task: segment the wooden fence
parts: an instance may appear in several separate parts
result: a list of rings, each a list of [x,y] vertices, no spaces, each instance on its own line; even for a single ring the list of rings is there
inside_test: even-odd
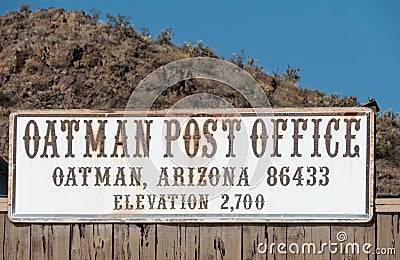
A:
[[[0,199],[0,258],[5,259],[158,259],[334,259],[400,259],[396,258],[395,251],[400,255],[400,240],[399,225],[400,199],[395,197],[390,199],[376,199],[375,215],[373,220],[366,224],[227,224],[92,224],[15,224],[10,221],[7,215],[7,199]],[[340,251],[339,246],[337,254],[332,247],[331,251],[326,247],[322,253],[318,253],[322,243],[338,243],[337,236],[338,232],[346,232],[347,238],[343,243],[356,243],[360,245],[359,254],[349,249],[347,255],[345,250]],[[289,252],[289,246],[294,243],[300,246],[311,242],[317,244],[317,252],[304,252],[307,254],[297,254]],[[268,245],[267,253],[263,254],[258,252],[258,245],[266,241]],[[372,247],[368,250],[371,254],[364,253],[361,247],[366,243],[370,243]],[[278,243],[284,243],[287,247],[278,249]],[[374,252],[391,254],[386,256],[374,254]],[[292,251],[296,251],[296,247],[291,247]],[[287,254],[281,253],[288,250]],[[269,252],[272,247],[272,253]]]

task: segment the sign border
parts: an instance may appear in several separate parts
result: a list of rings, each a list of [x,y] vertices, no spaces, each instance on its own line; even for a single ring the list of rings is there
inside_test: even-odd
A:
[[[375,171],[374,157],[375,143],[375,114],[372,109],[363,107],[357,107],[339,108],[333,107],[319,108],[281,108],[267,109],[259,109],[213,110],[208,112],[203,110],[194,111],[189,113],[187,110],[175,110],[171,113],[169,110],[157,111],[133,111],[126,115],[124,110],[88,110],[84,109],[64,110],[17,110],[12,112],[10,116],[9,133],[9,163],[9,173],[8,196],[8,216],[12,222],[28,223],[220,223],[224,222],[237,223],[349,223],[353,222],[364,223],[371,221],[373,217],[374,213]],[[326,116],[352,116],[367,115],[367,140],[366,191],[366,205],[365,214],[300,214],[255,214],[251,215],[231,214],[226,217],[222,217],[221,214],[202,214],[208,218],[201,218],[200,215],[195,217],[190,217],[194,214],[151,214],[151,218],[146,217],[150,214],[135,214],[135,218],[129,217],[133,215],[113,214],[89,215],[65,215],[61,217],[54,215],[45,214],[35,215],[15,214],[15,182],[16,158],[14,148],[16,145],[14,138],[17,122],[17,117],[34,116],[40,116],[86,117],[89,116],[108,117],[125,115],[126,116],[145,116],[162,117],[167,113],[171,116],[187,116],[195,114],[202,115],[224,115],[229,114],[234,111],[245,117],[246,114],[252,115],[256,114],[269,115],[313,116],[317,115]],[[320,218],[324,216],[327,218]]]

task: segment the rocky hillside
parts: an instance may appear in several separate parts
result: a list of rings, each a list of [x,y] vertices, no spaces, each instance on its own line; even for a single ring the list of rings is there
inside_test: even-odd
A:
[[[22,7],[21,11],[11,11],[0,18],[0,156],[8,160],[8,117],[12,109],[124,109],[135,86],[148,74],[162,65],[178,59],[201,56],[217,57],[216,53],[208,46],[204,46],[201,41],[178,46],[171,43],[172,33],[169,29],[164,30],[155,41],[145,31],[138,33],[124,16],[108,16],[109,24],[97,21],[95,15],[89,15],[81,11],[69,11],[53,8],[46,10],[40,9],[34,12]],[[328,95],[319,91],[304,89],[298,86],[299,70],[289,67],[280,74],[266,75],[254,59],[236,53],[230,60],[248,71],[261,85],[274,107],[356,106],[357,101],[356,97],[341,97],[337,95]],[[380,193],[400,194],[400,122],[399,117],[389,111],[378,117],[377,149],[378,189]],[[192,80],[171,86],[154,104],[154,109],[168,108],[182,97],[200,92],[212,93],[225,98],[237,107],[245,107],[249,105],[240,95],[228,87],[203,80]]]

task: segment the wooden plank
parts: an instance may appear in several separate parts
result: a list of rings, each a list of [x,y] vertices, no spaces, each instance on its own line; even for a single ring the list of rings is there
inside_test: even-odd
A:
[[[140,230],[138,226],[133,224],[115,224],[114,227],[114,250],[113,248],[114,259],[140,259],[140,238],[141,238],[140,234]]]
[[[36,224],[31,226],[31,255],[32,259],[48,259],[49,257],[48,247],[49,243],[49,238],[48,233],[49,225],[46,225]]]
[[[180,224],[157,224],[157,236],[156,253],[157,259],[181,259],[181,245],[180,228]]]
[[[182,224],[181,227],[181,259],[190,259],[197,260],[199,259],[200,243],[200,225],[196,224]]]
[[[376,198],[375,201],[375,211],[378,213],[393,212],[400,212],[400,198]]]
[[[10,221],[8,217],[6,217],[5,226],[4,254],[4,259],[16,259],[20,260],[26,259],[30,259],[30,225],[26,224],[15,224]]]
[[[72,224],[71,250],[71,259],[94,259],[93,236],[93,224]]]
[[[371,249],[372,254],[374,249],[375,251],[376,245],[376,225],[375,220],[377,219],[373,219],[372,221],[368,223],[364,223],[360,225],[356,225],[354,228],[355,232],[355,242],[360,245],[360,254],[358,258],[359,259],[375,259],[375,255],[371,254],[366,254],[363,249],[364,245],[368,243],[371,244]]]
[[[344,239],[340,238],[341,241],[342,239],[344,243],[354,243],[355,241],[355,234],[354,227],[353,227],[349,225],[342,225],[338,224],[336,225],[332,225],[331,228],[331,238],[330,238],[332,243],[336,243],[336,247],[334,244],[332,247],[330,251],[331,255],[331,260],[348,259],[358,259],[352,254],[346,254],[344,250],[341,251],[339,247],[340,242],[337,238],[342,236],[348,238]]]
[[[375,200],[375,204],[379,205],[388,204],[395,204],[399,205],[400,203],[400,198],[376,198]]]
[[[400,211],[400,205],[376,205],[376,212],[379,213],[399,213]]]
[[[286,251],[288,252],[287,257],[287,259],[303,259],[304,255],[300,253],[302,249],[301,245],[305,243],[305,230],[303,226],[298,224],[296,225],[289,225],[287,226],[287,230]]]
[[[50,259],[69,259],[70,255],[70,225],[66,224],[54,224],[49,227],[49,251]]]
[[[399,222],[399,218],[398,214],[377,214],[377,238],[376,245],[378,250],[383,250],[383,249],[387,250],[389,248],[394,248],[396,252],[400,252],[400,245]],[[390,255],[379,255],[379,259],[398,259],[394,253]]]
[[[211,225],[209,224],[205,225],[200,225],[200,250],[199,259],[241,259],[242,254],[242,250],[241,246],[242,242],[242,225],[227,225]]]
[[[287,250],[288,252],[287,259],[329,259],[329,255],[330,255],[328,250],[321,250],[322,246],[322,243],[328,243],[330,238],[330,226],[325,224],[315,225],[313,224],[305,225],[292,224],[287,226]]]
[[[69,246],[70,230],[69,225],[51,225],[33,224],[31,227],[31,259],[69,259]]]
[[[307,254],[305,254],[305,259],[311,259],[315,260],[320,259],[329,259],[330,255],[329,249],[328,251],[324,243],[329,243],[330,237],[330,225],[328,224],[309,224],[311,225],[306,225],[304,226],[305,236],[304,241],[309,243],[311,242],[315,243],[317,252],[317,254],[308,254],[308,252],[309,251],[303,250],[307,252]]]
[[[263,254],[258,251],[258,247],[260,243],[265,243],[265,245],[267,245],[267,241],[265,225],[255,224],[243,224],[243,242],[242,240],[243,255],[242,259],[266,259],[267,253]]]
[[[336,253],[331,251],[331,260],[340,259],[373,259],[376,257],[372,254],[368,254],[364,253],[363,249],[364,243],[369,243],[374,247],[370,249],[371,251],[375,250],[375,222],[371,221],[370,223],[356,224],[351,225],[347,224],[335,225],[331,226],[331,241],[338,244],[338,249]],[[357,247],[353,247],[353,245]]]
[[[76,224],[72,226],[71,256],[72,259],[112,259],[112,224]]]
[[[267,235],[268,246],[267,251],[267,259],[281,260],[286,259],[286,254],[280,253],[281,252],[286,250],[287,234],[287,229],[286,225],[282,224],[268,224],[266,229]],[[282,250],[278,251],[279,244],[284,244],[285,248]]]
[[[151,260],[152,259],[156,259],[156,235],[157,225],[155,224],[150,224],[146,225],[140,224],[142,225],[138,225],[140,229],[140,259],[147,259]]]
[[[114,259],[156,259],[155,253],[156,233],[156,225],[130,224],[114,224]]]
[[[94,241],[93,242],[94,249],[95,259],[112,259],[112,235],[113,229],[112,224],[95,224],[93,228],[93,233],[94,231],[93,237]]]
[[[4,256],[4,252],[5,232],[5,221],[7,217],[6,213],[0,213],[0,256],[2,260]]]
[[[7,212],[8,210],[8,199],[7,197],[3,198],[5,197],[0,197],[0,212]]]

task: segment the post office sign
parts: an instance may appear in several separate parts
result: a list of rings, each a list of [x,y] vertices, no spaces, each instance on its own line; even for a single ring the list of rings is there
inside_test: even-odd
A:
[[[10,114],[10,207],[9,214],[12,221],[23,222],[243,222],[296,222],[369,221],[373,215],[374,148],[374,113],[368,108],[326,108],[322,109],[294,109],[219,111],[108,112],[79,110],[47,111],[20,111]]]

